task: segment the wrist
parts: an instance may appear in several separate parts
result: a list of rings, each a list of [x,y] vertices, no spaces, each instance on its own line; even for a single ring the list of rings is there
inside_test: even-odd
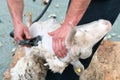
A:
[[[71,15],[68,15],[63,24],[68,25],[76,26],[81,19],[82,15],[80,14],[77,16],[71,17]]]
[[[21,24],[24,23],[20,20],[16,19],[13,20],[14,27],[16,27]]]
[[[75,27],[77,24],[77,22],[75,21],[68,21],[66,22],[65,22],[61,25],[67,26],[71,26]]]

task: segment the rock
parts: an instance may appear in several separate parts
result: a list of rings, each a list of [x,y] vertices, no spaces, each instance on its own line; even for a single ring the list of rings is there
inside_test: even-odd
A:
[[[95,55],[94,55],[92,60],[89,66],[83,73],[81,76],[81,79],[79,80],[120,80],[120,48],[119,50],[120,46],[120,42],[118,42],[106,40],[107,41],[104,41],[96,52]]]
[[[112,37],[113,36],[109,35],[108,34],[107,39],[111,39]]]
[[[42,0],[42,3],[45,5],[47,5],[49,1],[50,0]]]
[[[51,14],[47,17],[50,18],[55,18],[53,19],[57,18],[56,14],[52,13],[54,14]]]
[[[118,38],[120,38],[120,35],[118,35]]]
[[[57,3],[55,7],[58,8],[61,6],[58,4]]]
[[[116,37],[118,35],[116,33],[112,33],[111,35],[112,37]]]
[[[12,54],[13,52],[13,56],[14,56],[17,48],[13,48],[11,51]]]

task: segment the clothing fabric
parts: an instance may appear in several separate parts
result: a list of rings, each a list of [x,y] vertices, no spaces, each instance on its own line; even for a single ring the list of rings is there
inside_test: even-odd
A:
[[[115,21],[120,12],[120,0],[92,0],[88,8],[80,22],[77,24],[79,25],[87,23],[100,19],[104,19],[108,20],[113,24]],[[47,74],[46,80],[79,80],[79,76],[77,76],[73,69],[72,65],[69,65],[62,74],[57,73],[53,73],[53,72],[49,70]],[[85,59],[80,59],[80,60],[84,66],[85,68],[86,69],[89,65],[93,56],[95,52],[99,46],[102,40],[102,38],[93,48],[92,54],[89,58]]]

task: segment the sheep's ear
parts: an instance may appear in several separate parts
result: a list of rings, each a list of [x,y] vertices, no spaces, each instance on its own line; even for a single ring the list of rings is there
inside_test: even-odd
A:
[[[70,30],[66,38],[66,43],[67,45],[71,45],[73,40],[74,40],[74,37],[76,33],[76,29],[77,28],[73,27],[74,26],[70,24]]]

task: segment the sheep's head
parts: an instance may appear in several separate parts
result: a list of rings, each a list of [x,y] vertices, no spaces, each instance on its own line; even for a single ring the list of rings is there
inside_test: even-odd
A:
[[[74,54],[75,52],[78,57],[79,54],[79,57],[83,59],[87,58],[91,55],[93,46],[105,36],[107,32],[108,33],[110,30],[112,25],[111,24],[109,21],[101,19],[101,20],[96,21],[86,24],[78,26],[75,28],[71,26],[69,27],[71,28],[66,40],[66,44],[68,49],[72,49]]]

